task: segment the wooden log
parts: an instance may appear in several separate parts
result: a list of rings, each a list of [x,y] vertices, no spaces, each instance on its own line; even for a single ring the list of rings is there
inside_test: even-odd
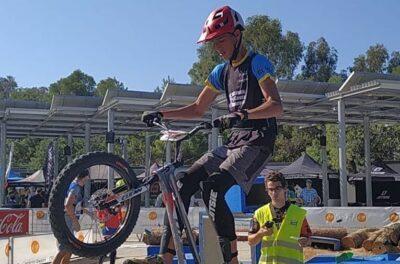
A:
[[[347,229],[345,228],[316,228],[312,229],[312,235],[315,236],[325,237],[339,239],[339,240],[348,235]]]
[[[400,251],[400,249],[396,246],[390,244],[386,244],[382,245],[380,244],[375,246],[372,249],[372,253],[377,255],[381,254],[390,253],[399,253]]]
[[[342,241],[342,246],[345,248],[359,248],[361,247],[364,240],[368,239],[369,233],[377,231],[379,229],[373,228],[367,228],[363,229],[360,229],[354,232],[353,232],[346,236],[342,238],[341,243]]]
[[[399,253],[400,251],[400,249],[396,246],[389,244],[391,245],[385,245],[387,251],[385,252],[388,253]]]
[[[390,225],[384,228],[387,229],[389,234],[389,239],[393,245],[397,245],[400,238],[400,223],[395,223]]]
[[[385,245],[386,245],[390,244],[387,231],[384,228],[383,231],[379,236],[377,236],[373,243],[372,249],[371,251],[375,254],[381,254],[385,253],[387,249],[386,249]]]
[[[162,228],[156,228],[152,230],[150,231],[152,232],[145,232],[143,235],[143,242],[148,245],[160,245],[161,241],[162,234],[163,232]],[[186,232],[184,231],[181,237],[184,245],[190,245],[190,243],[189,239],[186,235]],[[196,229],[191,231],[195,239],[196,243],[198,243],[199,233],[200,232]]]
[[[368,238],[367,239],[363,241],[362,246],[365,250],[370,251],[371,251],[373,247],[373,243],[376,238],[383,232],[383,229],[379,229],[379,230],[370,233]]]
[[[376,243],[374,243],[371,251],[372,251],[373,254],[378,255],[386,253],[386,248],[384,244],[380,242]]]

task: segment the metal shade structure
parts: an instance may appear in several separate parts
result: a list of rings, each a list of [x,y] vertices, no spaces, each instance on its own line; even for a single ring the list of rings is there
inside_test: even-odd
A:
[[[89,140],[92,134],[104,134],[108,131],[113,131],[116,135],[125,136],[148,129],[139,121],[143,111],[177,107],[186,105],[194,101],[204,87],[186,84],[174,84],[170,83],[166,87],[162,95],[152,92],[108,90],[104,98],[88,96],[54,96],[51,104],[38,102],[17,100],[0,100],[0,167],[5,168],[5,138],[16,139],[26,137],[51,138],[68,137],[70,145],[73,137],[85,137],[85,150],[90,151]],[[370,73],[352,73],[343,85],[308,81],[278,80],[277,85],[283,102],[284,114],[278,120],[280,124],[307,126],[330,123],[339,124],[339,150],[341,193],[342,206],[347,205],[347,192],[346,188],[347,180],[345,146],[345,132],[346,124],[364,124],[365,133],[366,167],[370,166],[369,155],[369,122],[376,122],[388,124],[398,123],[400,119],[400,76]],[[202,120],[211,120],[227,111],[225,95],[221,94],[203,118],[188,121],[170,122],[174,128],[185,129]],[[210,147],[215,148],[218,144],[218,129],[213,129],[210,138]],[[322,145],[321,150],[323,157],[324,176],[327,172],[326,165],[326,151]],[[367,191],[370,187],[370,176],[367,176]],[[113,152],[113,144],[108,143],[108,150]]]

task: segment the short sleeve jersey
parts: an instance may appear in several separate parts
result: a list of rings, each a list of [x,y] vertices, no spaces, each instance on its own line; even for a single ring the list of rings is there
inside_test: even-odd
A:
[[[75,181],[71,183],[67,192],[67,197],[71,194],[75,196],[75,205],[83,200],[83,196],[82,191],[83,193],[83,188],[76,182]]]
[[[268,78],[275,78],[275,71],[273,66],[269,59],[261,54],[257,54],[253,52],[249,52],[244,59],[245,60],[251,57],[251,72],[255,77],[258,83],[260,83]],[[205,83],[211,88],[219,92],[224,92],[225,89],[223,73],[224,69],[228,63],[223,63],[216,66],[209,75]],[[245,77],[249,73],[242,73],[242,77],[244,77],[241,82],[248,81]]]
[[[265,100],[260,85],[263,81],[269,78],[274,78],[275,74],[274,67],[268,58],[255,52],[250,51],[242,60],[236,63],[225,63],[217,65],[210,74],[205,82],[207,86],[217,92],[226,94],[229,112],[234,112],[247,109],[252,109],[261,105]],[[254,131],[249,131],[233,132],[228,140],[228,147],[232,148],[239,147],[243,145],[265,145],[267,137],[270,139],[275,137],[277,133],[276,117],[275,118],[243,120],[234,127],[239,128],[254,129]],[[263,131],[262,135],[257,131]]]

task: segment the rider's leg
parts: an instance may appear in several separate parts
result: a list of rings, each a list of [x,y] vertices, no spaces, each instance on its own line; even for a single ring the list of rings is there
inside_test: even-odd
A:
[[[237,263],[236,233],[235,232],[234,217],[225,200],[225,194],[236,182],[232,175],[228,172],[224,170],[220,170],[220,171],[213,173],[207,180],[202,183],[203,194],[203,198],[208,210],[210,217],[214,222],[219,239],[223,256],[225,262],[230,263]]]
[[[179,192],[183,202],[186,212],[188,212],[191,196],[199,190],[199,183],[204,180],[207,176],[207,174],[203,167],[195,164],[180,178],[177,184],[179,189]],[[174,244],[173,242],[171,229],[169,223],[167,214],[165,214],[164,221],[164,228],[160,248],[160,253],[163,258],[165,264],[172,263],[173,256],[176,254]],[[178,214],[178,221],[180,230],[182,231],[184,226]]]
[[[244,192],[248,193],[255,178],[259,175],[260,171],[264,168],[265,164],[271,156],[273,149],[274,138],[271,138],[269,143],[262,146],[242,146],[242,147],[229,150],[229,154],[219,167],[221,172],[230,176],[221,181],[222,180],[216,180],[216,188],[223,185],[222,182],[226,179],[230,179],[234,178],[237,183],[241,186]],[[236,236],[234,236],[234,223],[232,215],[224,199],[224,195],[220,195],[220,199],[217,199],[216,208],[220,208],[215,211],[222,216],[222,220],[225,216],[230,219],[222,222],[218,215],[215,215],[217,232],[229,232],[227,233],[218,235],[223,236],[230,237],[231,245],[232,246],[231,250],[234,255],[237,251],[236,246]],[[228,221],[232,223],[233,229],[224,228],[224,227]],[[237,263],[237,257],[232,256],[231,263]],[[226,190],[220,190],[225,194]],[[224,178],[222,174],[220,179]]]

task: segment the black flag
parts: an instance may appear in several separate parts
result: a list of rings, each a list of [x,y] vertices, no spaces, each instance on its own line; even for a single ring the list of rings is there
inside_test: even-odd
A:
[[[44,177],[45,181],[45,187],[47,195],[50,192],[55,174],[54,166],[55,156],[54,146],[53,142],[50,142],[48,146],[47,153],[45,161],[43,168]]]

